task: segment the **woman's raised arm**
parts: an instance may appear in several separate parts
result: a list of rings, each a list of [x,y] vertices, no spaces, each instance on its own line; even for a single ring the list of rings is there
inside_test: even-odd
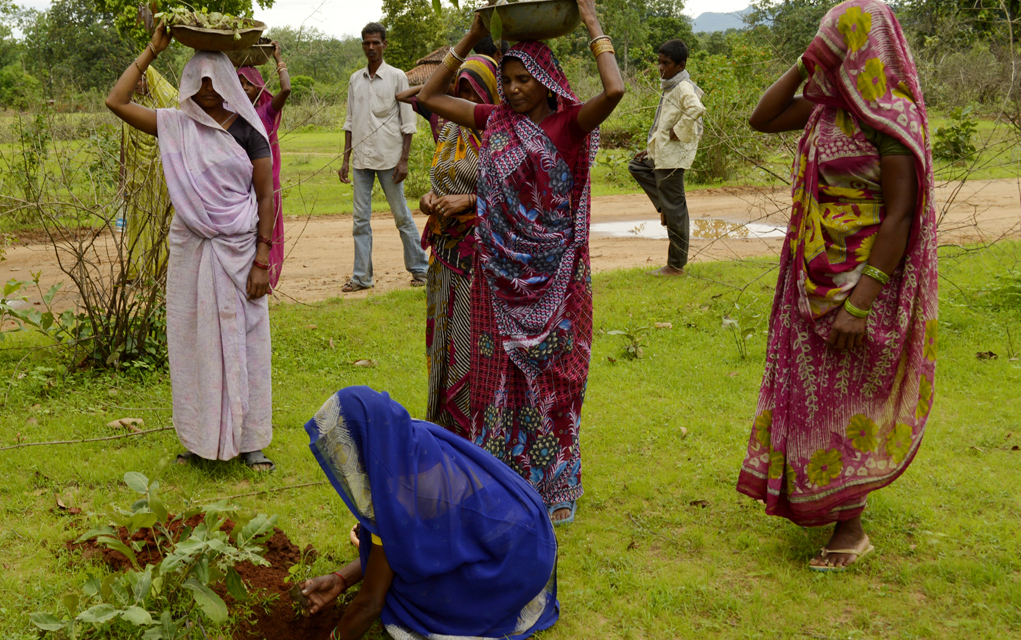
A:
[[[475,103],[470,101],[448,95],[448,89],[455,72],[447,68],[445,64],[440,64],[437,69],[422,88],[418,95],[419,102],[432,112],[459,125],[474,129],[476,125],[475,120]],[[471,53],[472,48],[487,35],[488,31],[482,23],[480,15],[476,13],[474,20],[468,32],[451,50],[455,56],[464,59]]]
[[[757,131],[765,133],[774,133],[804,129],[814,105],[802,96],[794,94],[804,81],[797,65],[795,65],[765,91],[749,119],[750,126]]]
[[[145,133],[157,136],[157,118],[155,110],[147,108],[132,102],[133,93],[145,70],[160,52],[164,51],[171,43],[172,37],[161,21],[156,29],[150,42],[143,51],[122,74],[111,90],[106,100],[106,106],[118,117],[131,126]]]
[[[602,53],[596,55],[597,66],[604,91],[586,102],[578,112],[577,120],[580,128],[587,132],[593,130],[606,120],[624,96],[625,86],[619,70],[615,56]],[[607,42],[596,13],[594,0],[578,0],[579,12],[591,38],[596,46]]]

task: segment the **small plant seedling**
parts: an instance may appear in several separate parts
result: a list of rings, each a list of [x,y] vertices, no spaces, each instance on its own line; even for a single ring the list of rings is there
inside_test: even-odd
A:
[[[79,591],[64,598],[62,603],[64,611],[56,615],[39,612],[30,615],[33,625],[44,631],[64,631],[71,639],[92,632],[101,636],[147,640],[179,640],[192,637],[192,629],[224,625],[229,619],[227,605],[212,587],[223,587],[238,603],[247,603],[252,597],[235,567],[243,562],[267,566],[261,545],[273,534],[276,516],[256,515],[247,519],[241,517],[232,532],[223,531],[229,513],[238,510],[224,500],[199,508],[190,508],[175,516],[170,515],[158,496],[159,483],[137,472],[127,472],[124,477],[125,484],[142,496],[128,510],[113,507],[106,512],[108,519],[125,530],[131,542],[127,545],[110,525],[90,530],[77,539],[78,543],[94,539],[99,545],[120,553],[129,560],[133,568],[101,578],[91,574]],[[141,543],[134,540],[138,531],[154,541],[162,560],[157,564],[140,565],[137,553],[143,549]],[[199,514],[203,520],[191,526],[187,522]]]
[[[641,359],[644,354],[644,347],[643,343],[644,335],[650,327],[644,326],[636,328],[630,328],[623,330],[613,330],[605,332],[609,335],[618,335],[623,337],[625,342],[622,348],[624,357],[634,360]]]

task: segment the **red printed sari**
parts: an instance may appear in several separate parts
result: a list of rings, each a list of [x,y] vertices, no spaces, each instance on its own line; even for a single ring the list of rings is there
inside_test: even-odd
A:
[[[578,433],[589,365],[592,333],[592,296],[588,248],[590,213],[590,167],[598,142],[598,132],[586,134],[572,167],[542,127],[503,103],[490,115],[481,147],[475,266],[472,302],[472,411],[469,438],[508,464],[536,488],[548,506],[571,501],[582,495],[580,450]],[[502,58],[520,60],[531,75],[557,95],[557,112],[561,114],[580,105],[550,49],[541,42],[520,42]]]
[[[899,25],[887,5],[876,0],[849,0],[830,10],[803,58],[811,77],[804,96],[816,104],[800,142],[793,169],[793,210],[780,265],[780,275],[772,311],[765,370],[752,432],[737,491],[766,502],[767,514],[782,516],[807,527],[851,519],[863,511],[868,493],[893,482],[911,463],[920,445],[933,400],[936,351],[937,299],[936,223],[933,205],[933,180],[926,111],[916,70]],[[853,351],[837,351],[825,344],[838,309],[859,281],[885,213],[881,190],[879,152],[862,131],[863,124],[894,138],[913,153],[919,185],[918,202],[905,256],[873,304],[864,345]]]

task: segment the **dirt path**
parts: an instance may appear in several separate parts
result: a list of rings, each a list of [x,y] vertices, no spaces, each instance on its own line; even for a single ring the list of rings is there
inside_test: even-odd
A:
[[[313,302],[337,296],[358,297],[410,286],[410,275],[404,271],[401,241],[388,211],[373,216],[375,289],[351,294],[341,294],[340,289],[350,276],[353,257],[350,215],[322,216],[307,220],[295,218],[287,220],[288,254],[276,297],[277,301]],[[789,206],[789,191],[742,188],[725,188],[693,192],[688,198],[692,224],[691,261],[695,263],[776,254],[781,247]],[[666,262],[667,241],[654,208],[643,194],[598,197],[594,199],[591,244],[592,267],[596,272],[633,267],[657,268]],[[1003,237],[1021,237],[1021,181],[1015,180],[970,181],[955,194],[957,183],[937,190],[937,211],[947,210],[940,222],[940,244],[990,241]],[[0,280],[29,279],[31,272],[42,270],[44,286],[69,279],[59,271],[52,248],[31,242],[10,247],[0,267]],[[69,290],[56,299],[59,309],[73,306],[78,295]],[[414,216],[420,231],[426,218]],[[947,199],[953,198],[953,205],[946,207]]]

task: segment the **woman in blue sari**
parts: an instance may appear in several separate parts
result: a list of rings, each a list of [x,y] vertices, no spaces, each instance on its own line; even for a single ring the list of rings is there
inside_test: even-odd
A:
[[[528,483],[488,452],[436,425],[413,419],[399,403],[366,387],[349,387],[334,394],[306,425],[311,450],[330,481],[359,522],[359,558],[338,572],[301,583],[302,593],[310,599],[313,615],[359,581],[364,583],[333,634],[333,638],[360,638],[378,617],[393,638],[414,640],[440,637],[525,638],[556,623],[559,613],[556,591],[557,542],[543,500]]]

